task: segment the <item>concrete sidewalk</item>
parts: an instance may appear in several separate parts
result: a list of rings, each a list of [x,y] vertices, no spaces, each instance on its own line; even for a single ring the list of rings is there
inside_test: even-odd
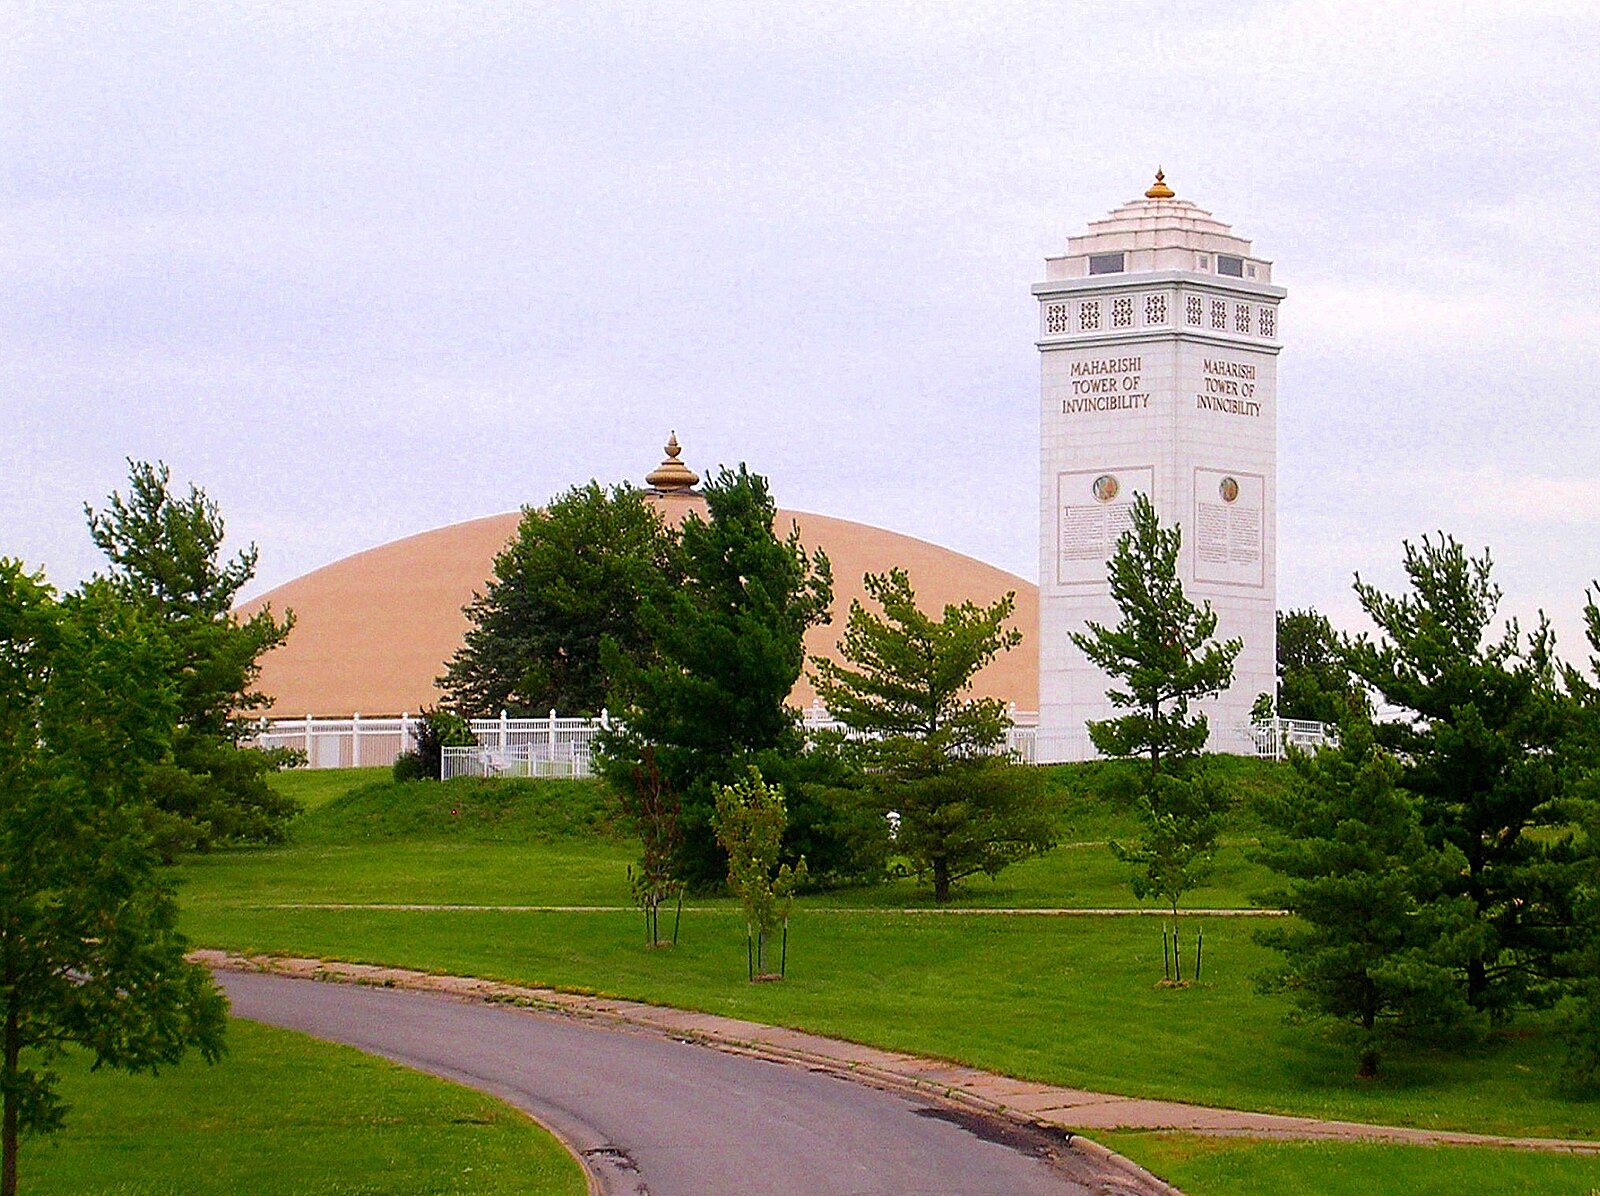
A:
[[[828,915],[970,917],[1008,917],[1025,916],[1060,917],[1170,917],[1169,911],[1153,907],[877,907],[813,906],[807,912]],[[610,905],[540,905],[520,904],[283,902],[263,905],[250,908],[285,910],[421,912],[601,913],[638,916],[638,907]],[[1285,910],[1265,908],[1184,909],[1185,918],[1271,918],[1288,916]],[[716,912],[717,907],[683,906],[683,913]]]
[[[277,956],[246,957],[222,951],[197,950],[190,957],[210,967],[439,992],[474,999],[515,1004],[641,1028],[676,1037],[706,1042],[724,1049],[825,1069],[885,1087],[926,1093],[980,1109],[1071,1132],[1120,1129],[1157,1130],[1265,1138],[1362,1140],[1425,1145],[1472,1145],[1600,1155],[1600,1140],[1528,1138],[1421,1129],[1247,1112],[1097,1093],[1007,1077],[959,1065],[748,1021],[630,1001],[596,997],[472,978],[433,975],[405,969]]]

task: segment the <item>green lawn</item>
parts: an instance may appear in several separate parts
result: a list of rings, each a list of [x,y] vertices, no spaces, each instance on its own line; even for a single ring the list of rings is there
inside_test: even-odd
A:
[[[935,916],[897,911],[932,903],[910,882],[803,898],[793,926],[786,984],[746,984],[742,921],[728,899],[693,899],[678,949],[645,950],[640,917],[627,907],[626,868],[637,847],[620,836],[598,787],[550,782],[515,786],[373,786],[331,801],[302,819],[290,847],[196,858],[183,866],[185,927],[197,944],[363,960],[600,992],[793,1026],[1058,1083],[1226,1106],[1485,1132],[1600,1138],[1600,1103],[1562,1100],[1551,1084],[1561,1047],[1531,1019],[1462,1054],[1413,1049],[1392,1054],[1379,1083],[1356,1082],[1352,1053],[1326,1032],[1284,1025],[1282,1000],[1255,992],[1253,977],[1272,960],[1251,938],[1252,919],[1188,918],[1186,934],[1205,928],[1205,983],[1185,991],[1160,989],[1160,921],[1149,918],[1019,915]],[[1112,799],[1078,791],[1066,812],[1067,842],[1053,854],[967,888],[961,905],[1099,907],[1135,904],[1105,841],[1129,832],[1129,814]],[[1211,891],[1194,896],[1194,905],[1244,905],[1267,877],[1245,858],[1253,828],[1237,818]],[[615,912],[318,910],[271,908],[293,902],[600,905]],[[1330,1145],[1358,1173],[1387,1189],[1390,1162],[1382,1150]],[[1243,789],[1281,783],[1281,772],[1246,761],[1237,775]],[[1056,770],[1056,783],[1070,789],[1095,784],[1092,772]],[[1194,1191],[1247,1192],[1257,1188],[1205,1187],[1201,1176]]]
[[[1160,927],[1149,919],[1018,916],[952,917],[800,909],[791,932],[788,981],[780,985],[747,985],[743,921],[734,910],[687,913],[680,947],[652,952],[644,948],[641,920],[629,913],[202,910],[191,901],[185,927],[198,944],[366,961],[592,991],[790,1026],[1073,1086],[1227,1106],[1423,1126],[1562,1136],[1600,1136],[1600,1104],[1562,1101],[1547,1082],[1560,1056],[1548,1036],[1507,1035],[1463,1056],[1421,1051],[1392,1058],[1383,1082],[1356,1082],[1353,1056],[1321,1034],[1284,1026],[1279,1001],[1256,994],[1250,979],[1268,960],[1242,923],[1213,920],[1205,925],[1205,983],[1189,990],[1160,989]]]
[[[327,769],[316,770],[301,768],[278,773],[271,780],[275,789],[301,803],[309,812],[345,795],[350,789],[359,785],[387,779],[390,774],[389,768]]]
[[[381,1194],[456,1193],[478,1196],[580,1196],[586,1189],[582,1170],[567,1150],[526,1116],[493,1098],[340,1046],[237,1019],[229,1025],[229,1054],[213,1068],[193,1057],[155,1077],[89,1070],[84,1054],[69,1055],[59,1066],[63,1096],[71,1105],[65,1129],[46,1138],[25,1138],[20,1156],[19,1188],[30,1196],[233,1196],[297,1196],[306,1192]]]
[[[523,788],[480,782],[390,784],[385,770],[299,770],[278,776],[279,787],[308,804],[287,848],[238,850],[193,858],[183,869],[199,901],[208,906],[308,902],[528,905],[629,905],[627,868],[638,856],[637,844],[624,836],[598,782],[551,782]],[[1129,868],[1115,859],[1108,841],[1136,833],[1132,815],[1082,789],[1078,772],[1054,770],[1067,795],[1062,844],[1055,851],[1012,867],[993,880],[979,875],[962,884],[951,904],[959,908],[1139,908],[1127,883]],[[1270,873],[1246,859],[1253,827],[1244,824],[1225,837],[1210,883],[1194,892],[1188,903],[1193,908],[1245,908],[1270,881]],[[808,899],[818,906],[892,909],[933,907],[931,890],[907,876],[881,885],[817,894]],[[1254,761],[1228,762],[1236,790],[1242,795],[1271,782],[1275,774]]]
[[[1173,1183],[1189,1196],[1367,1196],[1376,1191],[1418,1196],[1523,1196],[1532,1192],[1592,1196],[1600,1186],[1600,1157],[1467,1147],[1404,1146],[1370,1143],[1279,1142],[1173,1134],[1096,1134],[1100,1141]]]

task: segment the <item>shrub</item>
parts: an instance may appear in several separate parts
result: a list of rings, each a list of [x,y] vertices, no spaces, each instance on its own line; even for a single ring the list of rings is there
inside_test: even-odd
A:
[[[393,780],[405,781],[440,778],[442,770],[442,749],[448,746],[471,746],[476,740],[466,720],[450,711],[435,708],[423,710],[412,732],[415,749],[401,754],[392,767]]]

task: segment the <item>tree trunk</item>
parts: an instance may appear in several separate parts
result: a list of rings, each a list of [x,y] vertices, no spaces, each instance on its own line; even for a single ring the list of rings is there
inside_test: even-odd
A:
[[[1481,956],[1469,960],[1467,964],[1467,994],[1469,1002],[1474,1008],[1482,1009],[1482,1000],[1489,987],[1486,962]]]
[[[949,900],[950,892],[950,873],[948,860],[943,858],[934,858],[933,863],[934,885],[934,895],[937,903],[944,904]]]
[[[17,1187],[18,1120],[20,1096],[17,1087],[21,1041],[15,962],[8,951],[5,971],[6,1013],[3,1050],[3,1114],[0,1118],[0,1196],[16,1196]]]
[[[1356,1074],[1358,1079],[1377,1079],[1379,1067],[1379,1054],[1375,1040],[1375,1031],[1378,1002],[1374,984],[1368,976],[1363,982],[1362,1013],[1362,1027],[1366,1035],[1359,1056],[1358,1070]]]

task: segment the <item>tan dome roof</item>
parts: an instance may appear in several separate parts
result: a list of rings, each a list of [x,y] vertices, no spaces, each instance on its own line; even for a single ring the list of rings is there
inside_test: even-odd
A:
[[[521,513],[513,512],[432,530],[353,555],[278,587],[241,608],[246,615],[269,602],[278,613],[292,608],[298,621],[285,646],[265,656],[258,688],[273,699],[268,717],[395,715],[438,703],[442,696],[434,682],[462,641],[467,625],[462,609],[493,575],[493,558],[514,535]],[[852,599],[863,597],[862,574],[904,567],[925,609],[968,600],[986,604],[1011,589],[1018,595],[1015,621],[1025,641],[979,674],[975,694],[1000,697],[1030,712],[1038,705],[1038,588],[1029,581],[966,556],[917,539],[851,521],[802,512],[779,511],[777,527],[782,535],[796,522],[807,548],[822,547],[832,563],[835,584],[834,623],[812,629],[807,638],[807,652],[833,655]],[[701,499],[679,493],[652,499],[674,520]],[[807,706],[815,695],[804,676],[791,696],[792,705]]]

